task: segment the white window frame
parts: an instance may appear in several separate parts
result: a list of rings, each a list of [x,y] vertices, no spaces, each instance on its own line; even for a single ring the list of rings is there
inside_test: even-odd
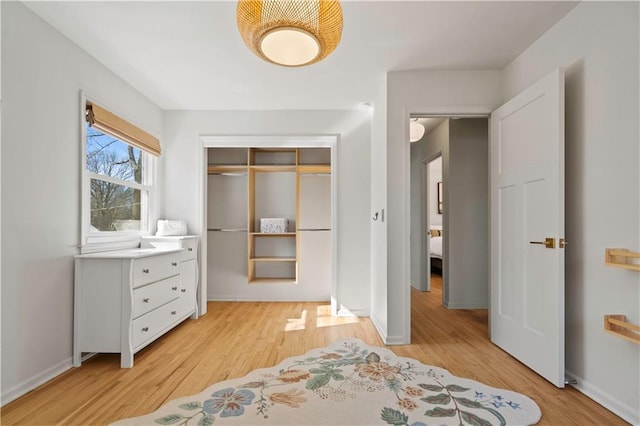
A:
[[[157,157],[141,149],[143,168],[143,183],[127,181],[92,172],[87,169],[86,156],[86,102],[96,103],[103,106],[115,114],[122,116],[107,103],[81,93],[80,102],[81,168],[81,236],[80,253],[88,253],[122,249],[138,247],[140,243],[140,237],[151,234],[152,219],[155,215],[156,199],[156,182]],[[108,182],[133,188],[141,191],[140,230],[116,231],[105,231],[97,232],[91,230],[91,195],[90,191],[92,179]],[[118,138],[122,143],[128,143]]]

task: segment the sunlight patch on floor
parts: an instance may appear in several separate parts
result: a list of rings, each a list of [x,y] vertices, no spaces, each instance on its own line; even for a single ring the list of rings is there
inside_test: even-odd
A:
[[[333,316],[331,314],[331,306],[329,305],[317,306],[317,313],[316,326],[317,328],[350,324],[356,323],[360,322],[357,317]]]
[[[359,318],[355,316],[331,316],[331,305],[323,305],[316,308],[315,328],[329,327],[345,325],[359,323]],[[313,312],[310,316],[306,309],[301,311],[299,318],[288,318],[284,328],[284,332],[291,331],[296,331],[305,330],[307,327],[307,322],[313,322]]]
[[[287,319],[287,322],[285,326],[285,331],[291,331],[304,330],[306,327],[307,314],[307,310],[302,310],[300,318],[291,318]]]

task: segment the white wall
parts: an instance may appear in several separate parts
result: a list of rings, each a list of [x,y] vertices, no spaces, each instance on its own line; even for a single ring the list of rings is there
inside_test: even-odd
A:
[[[437,173],[430,173],[429,179],[439,176],[439,181],[443,180],[444,163],[446,158],[448,171],[449,129],[449,120],[445,120],[439,126],[423,137],[420,141],[410,144],[410,183],[411,187],[410,214],[411,226],[410,230],[411,282],[412,286],[421,290],[427,290],[426,279],[423,275],[423,264],[428,261],[428,251],[425,243],[426,237],[423,231],[425,227],[422,222],[422,207],[424,191],[422,172],[423,161],[440,154],[437,160],[439,167]],[[436,179],[429,188],[430,207],[429,218],[432,223],[435,216],[439,217],[439,224],[443,223],[443,215],[437,213],[437,194]]]
[[[338,266],[337,281],[339,309],[361,315],[369,315],[370,299],[370,228],[369,224],[370,192],[370,170],[371,116],[369,111],[348,111],[169,111],[165,112],[164,134],[165,138],[163,161],[165,168],[165,202],[162,216],[186,219],[190,233],[202,234],[201,223],[202,179],[198,172],[203,153],[201,135],[240,134],[262,135],[279,134],[339,134],[337,167],[338,179],[337,197],[338,209]]]
[[[443,182],[443,166],[442,157],[438,157],[438,158],[430,162],[428,168],[429,172],[428,181],[429,188],[428,193],[429,225],[429,228],[434,227],[442,227],[443,223],[443,215],[438,210],[438,182]]]
[[[408,145],[409,113],[417,113],[426,115],[440,113],[451,115],[458,115],[462,112],[488,113],[501,104],[501,71],[398,71],[388,73],[387,112],[387,145],[386,156],[387,174],[386,205],[388,209],[387,240],[387,328],[381,333],[386,344],[401,344],[410,342],[410,247],[409,243],[410,219],[409,149]]]
[[[566,252],[566,369],[578,382],[578,388],[632,423],[640,424],[640,347],[603,332],[603,314],[627,314],[628,321],[640,324],[640,273],[603,266],[604,249],[608,247],[623,247],[640,252],[639,163],[639,8],[638,2],[583,2],[527,49],[504,70],[504,98],[510,98],[557,67],[565,67],[566,139],[566,236],[569,243]]]
[[[381,336],[386,336],[386,331],[388,327],[387,288],[387,237],[386,214],[387,181],[386,166],[386,147],[387,81],[385,77],[382,82],[377,93],[372,112],[371,165],[371,196],[370,215],[371,219],[376,212],[385,211],[385,223],[382,219],[370,222],[371,249],[370,253],[371,263],[371,271],[370,276],[371,282],[370,317],[374,325]]]
[[[444,303],[447,308],[468,309],[488,308],[488,197],[488,118],[465,118],[456,120],[449,120],[449,146],[448,175],[444,183],[445,191],[445,220],[448,224],[445,230],[446,259],[444,263],[446,284]]]
[[[2,235],[2,403],[6,403],[71,366],[73,317],[73,255],[77,253],[80,240],[80,118],[81,114],[80,89],[85,90],[149,132],[159,136],[162,128],[162,114],[158,108],[132,88],[18,2],[2,2]]]

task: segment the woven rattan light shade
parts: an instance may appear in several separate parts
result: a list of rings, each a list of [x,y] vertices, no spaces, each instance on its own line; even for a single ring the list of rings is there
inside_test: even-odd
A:
[[[343,20],[341,7],[339,1],[331,0],[239,0],[237,6],[237,22],[239,31],[247,47],[256,54],[265,60],[279,65],[290,66],[302,66],[311,64],[322,60],[336,48],[341,38]],[[278,46],[279,51],[284,51],[282,56],[271,55],[271,49],[267,50],[267,38],[276,43],[274,35],[280,31],[288,32],[295,39],[307,39],[307,50],[300,56],[296,55],[293,43],[288,46]]]

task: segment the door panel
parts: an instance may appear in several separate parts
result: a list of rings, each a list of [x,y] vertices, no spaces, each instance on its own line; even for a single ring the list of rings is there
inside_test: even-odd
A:
[[[517,291],[518,287],[510,285],[503,286],[503,283],[510,283],[516,281],[516,272],[518,268],[514,267],[520,260],[521,255],[518,253],[517,234],[517,229],[515,221],[517,214],[516,208],[517,204],[515,186],[509,186],[500,189],[500,217],[503,218],[502,231],[500,234],[500,250],[503,260],[500,264],[500,289],[498,293],[499,299],[499,314],[506,320],[516,321],[517,313],[517,305],[511,302],[518,299]]]
[[[492,341],[557,386],[564,387],[564,250],[559,248],[558,239],[564,237],[564,73],[560,70],[556,70],[492,113],[490,130],[491,142],[490,156],[491,182],[491,290],[490,328]],[[553,238],[554,246],[545,242],[545,238]]]

